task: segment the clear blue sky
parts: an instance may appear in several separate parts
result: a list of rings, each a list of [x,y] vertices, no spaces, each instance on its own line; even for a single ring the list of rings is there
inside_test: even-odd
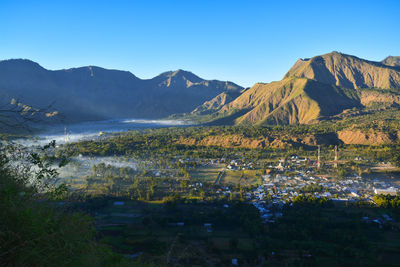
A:
[[[23,58],[34,60],[46,68],[55,69],[92,65],[130,71],[141,78],[149,78],[168,70],[183,69],[191,71],[203,78],[210,79],[230,80],[244,86],[250,86],[256,82],[268,82],[281,79],[285,73],[297,59],[337,51],[377,61],[389,55],[400,55],[400,0],[360,1],[269,1],[201,0],[129,1],[111,0],[107,1],[63,0],[39,1],[0,0],[0,59]]]

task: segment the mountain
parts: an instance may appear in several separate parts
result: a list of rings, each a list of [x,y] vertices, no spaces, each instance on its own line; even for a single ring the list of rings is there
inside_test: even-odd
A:
[[[389,56],[383,60],[382,63],[382,64],[390,66],[400,67],[400,56]]]
[[[382,62],[375,62],[362,59],[357,57],[336,52],[314,57],[310,59],[299,59],[288,72],[281,81],[265,84],[259,82],[236,98],[222,105],[210,105],[209,101],[191,112],[199,116],[207,114],[207,122],[211,124],[230,124],[253,125],[282,124],[294,124],[298,123],[305,124],[314,123],[321,119],[325,119],[344,112],[349,109],[361,109],[376,106],[382,107],[400,104],[400,68],[386,65]]]
[[[331,84],[348,88],[352,88],[356,89],[361,88],[381,88],[385,89],[392,88],[400,88],[400,69],[386,65],[380,62],[375,62],[362,59],[357,57],[336,52],[332,52],[321,56],[317,56],[310,59],[299,59],[284,77],[302,77],[315,80],[327,84]]]
[[[216,121],[224,121],[230,124],[240,124],[253,125],[276,124],[310,123],[322,116],[329,116],[339,113],[345,109],[351,108],[358,105],[357,97],[352,95],[347,91],[337,86],[320,83],[316,81],[304,78],[290,77],[277,82],[267,83],[269,84],[258,83],[230,103],[219,109]]]
[[[0,61],[0,95],[2,100],[8,102],[14,99],[30,106],[43,108],[52,104],[51,110],[55,110],[64,116],[67,121],[79,121],[129,117],[140,118],[163,118],[175,113],[189,112],[198,106],[224,92],[239,92],[243,88],[231,82],[225,82],[214,80],[205,80],[190,72],[181,70],[166,72],[151,79],[140,79],[128,71],[112,70],[91,66],[51,71],[44,68],[38,64],[28,60],[17,59]]]

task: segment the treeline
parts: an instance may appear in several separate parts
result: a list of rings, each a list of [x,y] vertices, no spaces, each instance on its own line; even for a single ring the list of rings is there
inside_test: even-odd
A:
[[[333,201],[325,197],[318,197],[310,195],[308,195],[310,196],[301,194],[293,198],[292,203],[297,206],[302,205],[307,205],[323,207],[333,207]]]
[[[375,202],[378,207],[392,209],[397,209],[399,212],[400,210],[400,197],[399,195],[395,196],[389,195],[377,195],[373,197],[373,201]]]

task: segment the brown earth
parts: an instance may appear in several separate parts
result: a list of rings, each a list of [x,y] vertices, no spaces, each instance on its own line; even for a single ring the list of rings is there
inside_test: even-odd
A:
[[[275,148],[280,148],[297,147],[301,146],[305,147],[310,146],[315,146],[319,144],[339,144],[340,142],[334,134],[318,135],[308,135],[296,137],[286,135],[282,136],[269,136],[264,138],[262,137],[255,139],[246,137],[236,134],[228,135],[207,136],[203,138],[186,138],[182,137],[175,141],[177,142],[175,143],[187,145],[206,146],[214,146],[230,148],[238,147],[249,148],[264,148],[268,147]]]
[[[331,84],[348,88],[400,88],[400,70],[393,66],[386,65],[380,62],[375,62],[362,59],[357,57],[336,52],[314,57],[310,59],[298,60],[285,76],[285,78],[290,77],[302,77],[319,81],[324,83]]]
[[[346,129],[338,132],[337,134],[333,133],[323,134],[309,134],[301,136],[278,135],[256,138],[250,138],[237,134],[225,135],[207,136],[198,138],[186,137],[182,137],[174,141],[178,144],[202,146],[213,146],[229,148],[235,148],[239,147],[252,149],[259,148],[274,148],[305,147],[314,147],[318,145],[337,145],[342,143],[347,144],[373,145],[392,144],[398,142],[400,139],[400,131],[395,135],[391,135],[387,133],[370,131],[366,132],[359,130]]]
[[[392,136],[386,133],[382,132],[373,132],[375,131],[364,132],[360,130],[344,130],[338,132],[338,138],[346,144],[355,144],[372,145],[391,144],[397,141],[399,137],[397,136]]]
[[[378,103],[385,104],[383,103],[390,104],[400,104],[400,95],[394,94],[382,93],[375,91],[362,91],[360,97],[360,101],[362,105],[367,106],[368,106],[374,103]]]

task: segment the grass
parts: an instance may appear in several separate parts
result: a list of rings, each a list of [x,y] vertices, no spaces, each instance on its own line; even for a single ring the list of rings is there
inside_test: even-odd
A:
[[[214,182],[217,177],[219,173],[225,166],[226,165],[221,164],[217,164],[215,165],[203,167],[200,167],[190,171],[191,180],[201,182]]]
[[[243,186],[256,185],[260,184],[261,179],[260,176],[259,171],[255,170],[244,170],[236,171],[228,170],[225,175],[224,175],[222,180],[221,183],[227,185],[241,185]]]

